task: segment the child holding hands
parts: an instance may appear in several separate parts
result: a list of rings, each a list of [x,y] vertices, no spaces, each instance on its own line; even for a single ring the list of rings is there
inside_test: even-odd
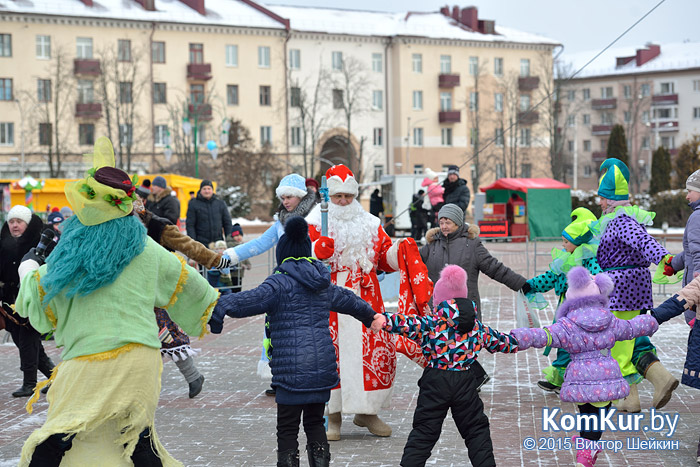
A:
[[[433,293],[434,314],[430,316],[414,316],[386,313],[387,322],[384,329],[388,332],[402,335],[419,343],[428,363],[418,383],[420,389],[411,432],[406,443],[400,465],[404,467],[424,466],[440,436],[443,421],[450,408],[458,429],[465,442],[472,465],[480,467],[496,466],[488,420],[477,391],[479,383],[470,368],[483,348],[492,353],[499,352],[508,353],[517,352],[518,343],[512,336],[500,333],[476,319],[475,305],[467,296],[467,275],[465,270],[456,265],[448,265],[441,272]]]
[[[302,217],[293,217],[286,222],[284,235],[279,239],[276,252],[278,268],[256,289],[220,297],[209,322],[212,333],[221,333],[225,315],[238,318],[268,313],[271,337],[274,342],[271,361],[272,385],[276,390],[277,416],[278,467],[299,466],[298,436],[299,424],[303,414],[303,423],[308,442],[307,447],[310,466],[329,466],[330,454],[323,419],[325,404],[330,398],[330,392],[339,382],[335,351],[328,326],[330,310],[350,315],[377,332],[384,323],[384,316],[375,313],[369,305],[351,291],[332,284],[329,271],[323,263],[311,257],[311,244],[308,234],[308,225]]]

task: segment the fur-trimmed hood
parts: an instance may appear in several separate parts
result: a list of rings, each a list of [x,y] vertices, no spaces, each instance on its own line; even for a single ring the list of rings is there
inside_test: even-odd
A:
[[[173,190],[170,186],[166,186],[159,194],[152,193],[148,196],[147,200],[154,203],[158,203],[159,202],[166,197],[171,195]]]
[[[565,300],[556,312],[556,319],[559,320],[565,317],[569,319],[584,330],[592,332],[601,331],[609,326],[614,317],[608,308],[608,298],[602,295],[579,297]]]
[[[445,237],[438,226],[429,230],[426,234],[426,241],[428,244],[440,238],[444,239]],[[463,229],[463,233],[466,232],[466,237],[469,239],[473,239],[478,237],[480,233],[480,230],[478,226],[474,224],[464,224],[469,226],[465,229]]]

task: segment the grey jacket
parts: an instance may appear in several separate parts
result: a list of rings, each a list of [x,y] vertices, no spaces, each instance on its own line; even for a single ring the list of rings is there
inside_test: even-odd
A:
[[[526,278],[516,273],[492,256],[478,238],[479,230],[476,225],[467,226],[467,223],[446,238],[438,228],[431,229],[426,235],[427,244],[419,250],[423,261],[427,267],[430,279],[435,283],[439,278],[441,270],[448,264],[454,264],[463,268],[467,273],[468,298],[477,304],[478,320],[481,316],[480,296],[478,289],[478,281],[480,272],[516,291],[522,288],[526,282]]]
[[[683,251],[672,258],[671,265],[675,271],[679,271],[684,270],[683,283],[683,287],[693,280],[694,271],[700,271],[700,201],[689,204],[693,210],[687,222],[684,233],[683,240]]]

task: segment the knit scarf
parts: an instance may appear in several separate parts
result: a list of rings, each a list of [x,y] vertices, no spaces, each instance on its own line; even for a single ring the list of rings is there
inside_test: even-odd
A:
[[[297,206],[291,211],[287,211],[281,203],[276,214],[278,219],[281,223],[284,226],[289,218],[296,216],[306,217],[316,203],[316,198],[315,193],[307,189],[307,194],[302,198]]]

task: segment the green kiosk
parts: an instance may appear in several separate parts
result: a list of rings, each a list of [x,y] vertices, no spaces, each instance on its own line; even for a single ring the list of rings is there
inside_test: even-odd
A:
[[[486,202],[484,206],[485,218],[479,222],[482,237],[515,237],[523,241],[526,237],[532,240],[549,237],[560,237],[562,231],[570,221],[570,214],[572,208],[570,186],[550,178],[502,178],[480,190],[486,194]],[[490,217],[485,213],[493,213],[494,217]]]

